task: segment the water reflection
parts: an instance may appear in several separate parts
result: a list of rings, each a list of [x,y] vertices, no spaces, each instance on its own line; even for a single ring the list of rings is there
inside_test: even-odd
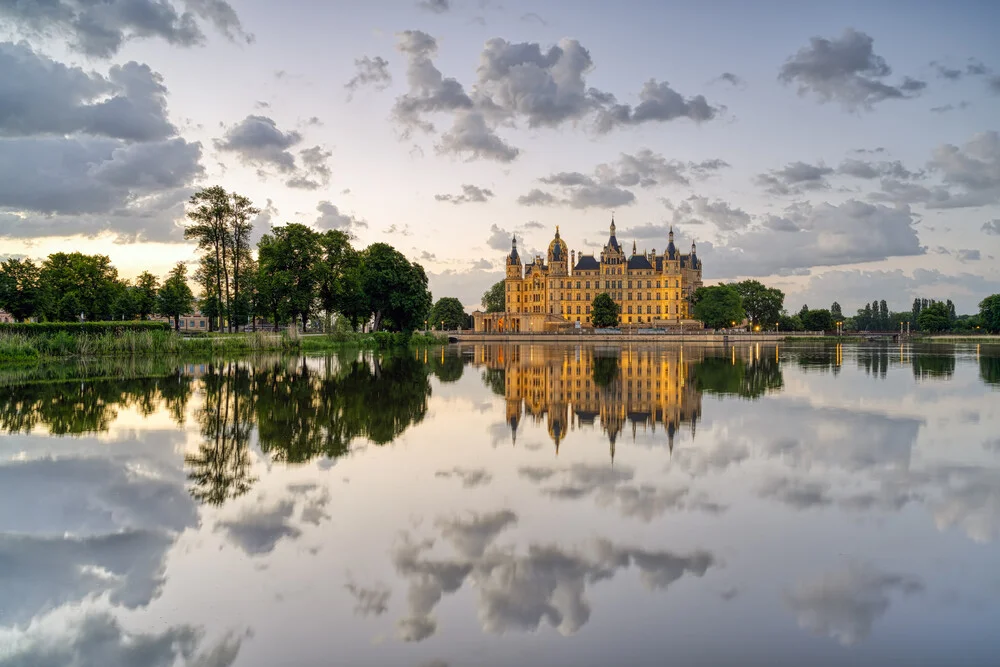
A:
[[[664,346],[468,345],[398,354],[350,353],[311,358],[270,357],[228,361],[107,363],[0,373],[0,664],[186,664],[252,667],[275,664],[327,664],[334,653],[349,665],[662,664],[664,654],[683,664],[955,664],[990,664],[1000,646],[991,626],[1000,609],[1000,445],[997,348],[820,344],[816,345]]]

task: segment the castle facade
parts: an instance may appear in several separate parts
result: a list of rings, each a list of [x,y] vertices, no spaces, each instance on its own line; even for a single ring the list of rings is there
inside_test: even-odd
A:
[[[475,330],[485,332],[535,332],[556,331],[570,327],[590,327],[591,304],[597,295],[606,292],[621,308],[620,325],[647,328],[701,327],[691,316],[690,301],[693,292],[702,285],[702,265],[693,242],[689,254],[681,254],[675,247],[673,229],[669,233],[666,250],[658,255],[655,249],[638,254],[634,241],[630,256],[621,246],[616,236],[616,226],[612,216],[609,240],[603,247],[599,256],[569,250],[557,227],[545,258],[539,255],[523,265],[514,238],[506,260],[505,309],[503,313],[473,313]]]

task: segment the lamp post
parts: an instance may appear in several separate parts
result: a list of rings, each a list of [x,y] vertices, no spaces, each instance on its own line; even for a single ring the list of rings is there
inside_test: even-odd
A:
[[[441,323],[441,331],[444,331],[444,320],[442,320]]]
[[[779,331],[779,322],[776,322],[775,325],[776,329],[775,330],[777,334]]]

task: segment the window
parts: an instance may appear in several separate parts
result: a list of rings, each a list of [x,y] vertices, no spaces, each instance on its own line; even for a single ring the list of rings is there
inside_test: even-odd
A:
[[[632,323],[632,318],[630,315],[628,318],[628,322],[631,323]]]
[[[628,282],[628,288],[632,288],[632,282],[630,279]]]
[[[581,295],[578,291],[578,293],[576,293],[576,300],[581,300]]]
[[[632,294],[631,292],[627,294],[627,300],[632,300]]]
[[[590,280],[586,281],[585,286],[586,289],[590,289]]]
[[[661,293],[657,292],[656,295],[656,300],[660,300],[661,298]]]
[[[656,283],[656,287],[659,288],[661,287],[661,281],[657,280]]]
[[[578,316],[581,312],[581,308],[578,304],[576,307],[576,314],[578,314]],[[579,322],[579,319],[578,320]]]
[[[651,281],[647,280],[646,283],[646,285],[647,289],[651,287]]]
[[[579,289],[580,289],[581,285],[580,281],[576,281],[576,288]]]
[[[590,300],[591,302],[590,293],[586,293],[585,296],[585,300],[589,302]]]
[[[658,305],[656,307],[656,312],[657,314],[661,314],[661,307],[662,306]]]
[[[589,315],[591,311],[591,307],[590,306],[586,306],[585,312]]]
[[[637,294],[637,298],[638,300],[642,300],[642,294],[641,292]]]
[[[205,328],[206,324],[204,320],[203,320],[199,322],[200,328]]]
[[[633,308],[630,304],[627,309],[627,312],[631,314],[633,312]],[[631,318],[628,320],[631,321]]]
[[[652,312],[652,306],[647,305],[646,310],[647,314],[651,314]]]

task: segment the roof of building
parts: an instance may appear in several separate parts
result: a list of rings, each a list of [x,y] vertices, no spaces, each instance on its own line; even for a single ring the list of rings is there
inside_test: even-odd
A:
[[[580,254],[577,263],[573,271],[586,270],[599,270],[600,266],[596,258],[592,255],[586,255]]]
[[[629,258],[627,268],[631,270],[648,269],[652,269],[652,266],[645,255],[639,254],[635,254]]]

